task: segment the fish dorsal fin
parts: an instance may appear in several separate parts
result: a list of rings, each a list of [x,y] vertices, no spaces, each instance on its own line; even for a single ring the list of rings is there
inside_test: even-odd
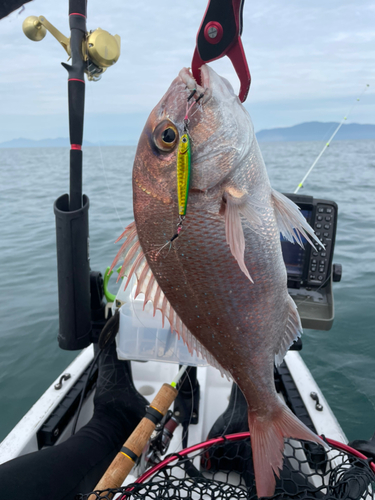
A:
[[[279,229],[282,235],[289,241],[293,243],[297,242],[303,249],[302,236],[315,248],[315,247],[308,235],[319,245],[323,246],[322,244],[315,234],[313,230],[301,213],[299,207],[288,198],[274,189],[271,194],[276,218]]]
[[[191,354],[195,351],[212,366],[218,369],[222,374],[230,378],[230,374],[225,370],[221,366],[211,354],[192,334],[172,307],[156,280],[146,259],[138,239],[135,223],[133,222],[127,227],[118,240],[125,239],[111,266],[110,271],[123,259],[124,259],[121,271],[118,279],[124,276],[128,277],[124,288],[127,287],[133,275],[137,277],[137,285],[135,293],[135,298],[141,293],[145,295],[144,308],[149,301],[153,303],[154,316],[157,310],[161,310],[163,321],[167,318],[171,326],[171,331],[181,337],[188,348]]]
[[[225,221],[226,240],[233,256],[237,261],[240,268],[247,278],[253,283],[252,279],[244,261],[245,241],[241,218],[241,214],[249,224],[249,228],[256,232],[262,223],[261,219],[258,213],[259,208],[265,207],[253,197],[247,194],[240,196],[235,196],[226,190],[224,197],[226,202],[224,215]]]
[[[292,298],[290,296],[288,297],[289,303],[288,305],[289,311],[286,327],[284,334],[281,338],[278,348],[275,354],[275,363],[278,367],[282,362],[287,352],[291,346],[297,339],[301,337],[302,327],[299,314],[296,306]]]

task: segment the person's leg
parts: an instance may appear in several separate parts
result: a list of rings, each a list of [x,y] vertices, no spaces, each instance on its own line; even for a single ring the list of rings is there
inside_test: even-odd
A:
[[[132,381],[129,363],[117,360],[114,344],[104,350],[99,359],[99,374],[94,402],[95,406],[94,415],[88,424],[62,444],[19,457],[0,466],[0,484],[1,498],[36,500],[46,499],[61,500],[74,500],[75,494],[91,492],[127,438],[144,415],[147,402],[135,389]]]

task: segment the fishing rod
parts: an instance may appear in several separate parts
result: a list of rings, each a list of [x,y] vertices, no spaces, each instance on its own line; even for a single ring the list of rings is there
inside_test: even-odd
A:
[[[69,194],[64,194],[55,201],[54,208],[56,228],[59,311],[59,345],[62,349],[75,350],[86,347],[95,340],[105,323],[104,313],[105,305],[103,299],[103,279],[101,273],[91,271],[89,252],[89,198],[82,192],[82,152],[85,96],[85,74],[89,81],[97,81],[108,68],[117,62],[120,55],[120,37],[98,28],[88,32],[86,27],[87,11],[87,0],[69,0],[69,16],[70,38],[66,37],[43,16],[30,16],[23,22],[23,31],[28,38],[34,41],[42,41],[48,30],[63,47],[71,60],[71,64],[61,63],[68,73],[69,135],[70,143],[70,177]]]
[[[322,150],[317,157],[310,168],[301,181],[294,192],[294,194],[297,194],[299,190],[303,187],[305,181],[312,171],[336,135],[344,123],[354,107],[356,103],[360,101],[360,99],[369,86],[367,83],[365,87],[360,95],[353,104],[346,116],[344,116],[342,120],[333,133],[328,141],[324,146]]]
[[[121,449],[117,454],[99,482],[94,489],[95,491],[106,490],[114,488],[119,488],[134,466],[155,429],[156,425],[160,423],[178,394],[176,387],[189,366],[185,365],[180,368],[180,370],[170,384],[164,383],[159,391],[156,395],[151,403],[146,409],[146,414],[126,441]],[[112,498],[113,494],[108,491],[108,498]],[[96,496],[92,495],[88,500],[94,500]]]

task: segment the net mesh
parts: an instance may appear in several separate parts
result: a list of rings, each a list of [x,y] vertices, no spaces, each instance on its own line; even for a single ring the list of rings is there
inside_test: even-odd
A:
[[[225,438],[219,443],[203,444],[201,448],[194,447],[179,454],[171,455],[147,472],[135,483],[120,488],[94,492],[76,496],[77,500],[122,499],[141,500],[182,499],[212,500],[257,499],[254,478],[250,440],[246,438],[231,440]],[[285,447],[283,468],[277,481],[273,499],[343,499],[347,500],[374,499],[375,475],[368,461],[333,447],[327,452],[317,445],[311,443],[288,440]]]

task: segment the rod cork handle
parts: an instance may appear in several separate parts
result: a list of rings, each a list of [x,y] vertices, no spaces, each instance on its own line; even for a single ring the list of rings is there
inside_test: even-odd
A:
[[[165,382],[146,411],[146,415],[140,422],[133,432],[129,437],[95,488],[95,490],[106,490],[110,488],[119,488],[134,466],[137,459],[141,454],[157,424],[162,420],[168,409],[175,399],[178,393],[176,389]],[[94,500],[94,495],[90,495],[89,500]]]

